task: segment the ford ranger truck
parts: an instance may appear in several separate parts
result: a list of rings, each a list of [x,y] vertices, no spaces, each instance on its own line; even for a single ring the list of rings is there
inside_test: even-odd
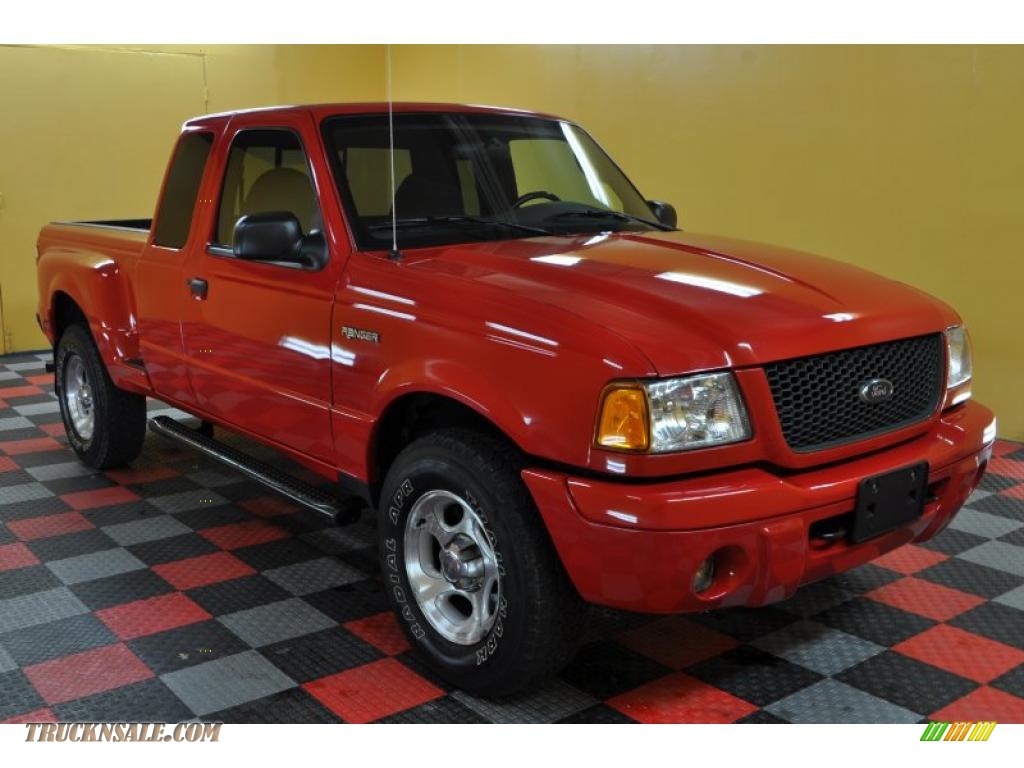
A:
[[[956,311],[918,290],[847,264],[772,246],[679,230],[672,205],[647,200],[585,130],[567,119],[515,110],[439,104],[394,104],[392,140],[386,104],[340,104],[255,110],[202,117],[186,122],[168,165],[154,219],[54,223],[38,239],[39,323],[55,349],[56,392],[70,445],[83,463],[98,470],[128,464],[139,455],[147,425],[145,397],[155,398],[197,417],[199,425],[157,416],[151,429],[227,464],[340,523],[368,504],[376,511],[382,584],[410,642],[452,684],[482,695],[506,695],[555,674],[570,658],[591,604],[647,613],[681,613],[785,601],[796,589],[942,531],[981,479],[995,440],[994,414],[972,398],[969,337]],[[318,486],[225,442],[218,429],[270,446],[326,480]]]

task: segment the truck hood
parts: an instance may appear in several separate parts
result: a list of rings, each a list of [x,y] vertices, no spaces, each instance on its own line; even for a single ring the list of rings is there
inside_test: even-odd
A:
[[[959,321],[947,305],[912,287],[841,262],[769,245],[679,231],[648,233],[609,233],[580,238],[544,238],[465,244],[420,250],[408,259],[409,266],[464,279],[519,295],[523,301],[541,301],[565,310],[593,326],[626,339],[647,357],[656,373],[666,375],[727,367],[740,367],[934,332]],[[557,340],[561,328],[551,326],[550,313],[537,313],[537,327],[523,330]]]

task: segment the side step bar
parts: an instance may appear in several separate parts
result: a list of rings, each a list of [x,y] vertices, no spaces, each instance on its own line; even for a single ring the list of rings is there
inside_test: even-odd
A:
[[[196,450],[267,486],[280,494],[305,507],[325,515],[333,522],[339,525],[354,522],[358,517],[365,502],[356,497],[346,498],[335,497],[272,466],[166,416],[159,416],[149,420],[149,426],[152,431]]]

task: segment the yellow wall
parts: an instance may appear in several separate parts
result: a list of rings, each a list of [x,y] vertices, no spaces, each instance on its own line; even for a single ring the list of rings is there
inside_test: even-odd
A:
[[[383,48],[376,46],[225,46],[74,46],[56,47],[0,46],[0,282],[3,328],[0,350],[42,349],[46,342],[36,325],[35,240],[40,228],[50,220],[151,217],[166,161],[183,120],[208,112],[274,104],[377,99],[383,89]]]
[[[976,395],[998,410],[1001,435],[1024,440],[1024,365],[1021,297],[1024,279],[1024,47],[874,47],[398,46],[393,49],[394,94],[397,99],[469,101],[547,110],[581,121],[622,165],[647,195],[675,203],[682,227],[784,244],[854,262],[926,289],[955,305],[972,329],[976,352]],[[0,47],[0,93],[5,108],[0,128],[0,281],[7,350],[37,348],[44,343],[34,324],[34,238],[48,219],[149,216],[168,152],[181,121],[197,113],[278,103],[384,98],[384,50],[382,46],[122,46],[99,48]]]
[[[392,50],[395,99],[469,101],[550,111],[580,121],[619,162],[647,196],[674,202],[683,228],[784,244],[856,263],[929,291],[957,307],[972,331],[976,361],[976,397],[997,409],[1001,436],[1024,440],[1024,88],[1024,47],[570,46],[401,46]]]

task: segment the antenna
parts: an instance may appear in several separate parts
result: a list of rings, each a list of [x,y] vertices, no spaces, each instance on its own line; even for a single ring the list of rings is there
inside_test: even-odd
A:
[[[392,247],[388,257],[393,260],[401,260],[401,253],[398,248],[397,237],[397,213],[395,204],[396,196],[395,176],[393,106],[392,83],[392,64],[391,45],[387,45],[386,49],[387,57],[387,91],[388,113],[389,147],[390,181],[391,210],[392,224]]]

